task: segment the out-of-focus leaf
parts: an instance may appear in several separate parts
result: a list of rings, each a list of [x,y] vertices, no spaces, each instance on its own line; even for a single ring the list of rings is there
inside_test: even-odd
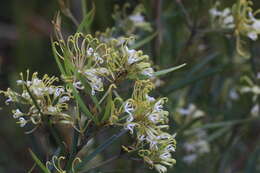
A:
[[[260,148],[256,149],[255,151],[251,153],[250,157],[247,162],[246,166],[245,173],[256,173],[257,160],[259,159],[260,155]]]
[[[51,43],[52,41],[52,49],[54,57],[60,71],[63,75],[67,75],[65,73],[65,71],[63,67],[61,61],[60,63],[60,58],[57,56],[55,52],[57,52],[56,48],[55,47],[55,41],[54,43],[52,39]]]
[[[154,73],[155,76],[159,76],[164,75],[171,72],[175,71],[185,66],[187,64],[183,64],[175,67],[172,67],[167,69],[161,70]]]
[[[212,123],[206,124],[199,127],[194,128],[189,130],[191,132],[197,129],[205,129],[216,128],[223,127],[227,127],[243,123],[245,123],[252,122],[250,121],[257,119],[255,118],[247,118],[249,119],[238,120],[226,121],[222,122]]]
[[[225,127],[218,130],[206,138],[207,141],[210,142],[211,142],[216,139],[220,137],[225,133],[230,130],[230,126],[226,127]]]
[[[97,147],[94,151],[82,159],[82,162],[78,164],[78,167],[77,165],[76,170],[80,170],[91,160],[95,157],[101,152],[104,150],[117,140],[129,130],[123,129],[119,132],[119,133],[112,136],[108,139],[102,144]]]
[[[158,33],[159,32],[157,32],[153,33],[153,34],[148,36],[142,40],[138,41],[138,42],[131,46],[129,47],[132,49],[137,49],[141,47],[152,40]]]
[[[41,169],[44,173],[50,173],[50,172],[40,160],[41,159],[37,159],[39,158],[29,149],[29,151],[32,157],[35,162]]]
[[[86,31],[86,33],[89,29],[89,28],[93,21],[95,13],[95,6],[93,2],[93,6],[91,10],[91,11],[88,12],[84,17],[84,18],[78,27],[77,32],[81,32]]]
[[[188,85],[198,81],[199,80],[201,80],[210,76],[212,76],[220,72],[225,69],[223,68],[226,66],[221,66],[221,67],[213,69],[207,70],[207,71],[202,73],[202,74],[197,75],[192,78],[187,78],[178,82],[178,80],[173,87],[166,90],[166,94],[168,94],[174,91],[182,88]]]
[[[107,100],[106,104],[107,103],[105,110],[104,116],[103,116],[101,121],[104,122],[108,119],[111,113],[112,103],[113,105],[112,97],[112,93],[111,91],[108,95]]]
[[[205,57],[202,62],[195,65],[194,66],[191,70],[188,75],[194,74],[195,73],[199,71],[203,67],[217,57],[218,57],[219,53],[211,53],[211,54]]]

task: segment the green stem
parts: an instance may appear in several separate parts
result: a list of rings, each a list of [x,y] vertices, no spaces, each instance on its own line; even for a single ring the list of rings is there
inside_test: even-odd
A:
[[[87,7],[86,0],[81,0],[82,4],[82,14],[83,20],[87,12]]]

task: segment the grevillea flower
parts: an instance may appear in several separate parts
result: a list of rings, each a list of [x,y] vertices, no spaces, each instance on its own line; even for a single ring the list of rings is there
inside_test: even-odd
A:
[[[250,55],[249,51],[247,50],[245,42],[243,38],[246,37],[254,41],[258,40],[258,36],[260,33],[260,19],[257,19],[256,16],[259,12],[259,10],[253,11],[252,7],[253,3],[251,0],[239,0],[230,8],[228,7],[223,10],[219,10],[220,3],[217,1],[216,5],[212,8],[209,11],[210,14],[212,18],[214,28],[229,29],[233,31],[235,36],[236,36],[236,44],[237,50],[239,54],[245,57],[249,57]]]
[[[132,39],[128,38],[123,38],[119,40],[112,39],[112,41],[108,43],[103,42],[98,39],[93,37],[90,35],[84,35],[81,33],[76,33],[76,34],[69,36],[66,42],[66,44],[62,37],[60,33],[58,37],[58,41],[54,42],[54,47],[55,53],[61,60],[64,64],[64,66],[67,70],[67,76],[63,76],[64,78],[68,78],[75,88],[79,89],[84,89],[84,86],[82,86],[82,80],[86,80],[91,88],[91,94],[94,95],[97,91],[99,92],[104,91],[104,83],[115,83],[121,80],[129,78],[132,79],[138,79],[142,76],[146,76],[148,78],[152,77],[154,72],[149,61],[149,57],[147,55],[143,55],[143,52],[128,48],[128,42]],[[83,78],[79,78],[79,76],[83,76]]]
[[[137,142],[136,148],[143,146],[141,150],[139,151],[139,155],[149,164],[155,168],[159,172],[164,172],[167,170],[167,166],[171,166],[175,163],[175,159],[172,158],[172,152],[174,152],[176,143],[173,135],[168,134],[165,130],[169,127],[168,124],[168,118],[169,112],[164,110],[163,107],[164,104],[167,100],[167,98],[162,98],[156,99],[148,95],[150,91],[154,88],[153,84],[148,80],[143,80],[139,81],[136,81],[132,97],[124,102],[124,111],[127,117],[124,125],[125,129],[129,130],[130,134],[136,136]]]
[[[14,119],[17,119],[21,127],[25,126],[27,123],[31,122],[34,124],[40,124],[43,120],[43,116],[49,116],[52,123],[61,123],[72,124],[73,122],[71,117],[64,112],[69,108],[67,103],[71,98],[71,93],[61,86],[56,86],[52,84],[59,79],[55,77],[49,77],[48,75],[44,75],[42,79],[38,78],[37,72],[33,73],[31,79],[29,79],[29,71],[27,71],[26,80],[21,72],[21,80],[17,81],[18,86],[20,86],[22,90],[21,93],[13,91],[9,88],[5,91],[0,91],[7,97],[6,104],[15,103],[15,105],[19,104],[23,105],[29,109],[24,109],[16,108],[12,111]]]

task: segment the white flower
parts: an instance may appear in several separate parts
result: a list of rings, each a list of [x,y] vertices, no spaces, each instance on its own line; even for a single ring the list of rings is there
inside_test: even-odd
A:
[[[130,15],[129,18],[130,20],[135,23],[143,23],[144,22],[144,18],[140,13],[136,13],[138,14]]]
[[[159,122],[160,118],[160,115],[158,114],[153,113],[148,116],[149,120],[155,124]]]
[[[184,143],[183,148],[184,146],[184,148],[187,152],[191,152],[196,150],[196,145],[193,144],[195,143]]]
[[[153,68],[150,67],[148,68],[143,69],[143,71],[141,73],[146,76],[152,77],[154,73],[154,72]]]
[[[258,38],[258,36],[256,32],[252,31],[247,34],[247,35],[251,40],[256,41]]]
[[[109,70],[107,68],[101,67],[102,68],[97,68],[96,71],[97,73],[102,74],[109,74]]]
[[[103,58],[101,58],[99,54],[95,52],[94,55],[95,61],[101,64],[104,62]]]
[[[167,146],[166,149],[168,152],[175,152],[175,149],[173,145],[171,144]]]
[[[259,29],[260,31],[260,20],[254,19],[254,23],[252,24],[252,28],[258,31]]]
[[[103,91],[103,84],[102,79],[98,76],[101,75],[109,74],[109,71],[105,68],[93,68],[85,70],[84,74],[85,74],[87,78],[92,89],[91,94],[94,95],[95,95],[95,91]]]
[[[259,106],[259,104],[255,104],[251,110],[251,115],[255,117],[259,116],[260,112],[259,109],[260,111]]]
[[[60,96],[65,90],[62,88],[56,88],[54,95],[56,97]]]
[[[17,85],[21,85],[25,82],[22,80],[18,80],[16,81]]]
[[[35,87],[31,90],[33,90],[33,92],[35,95],[40,97],[43,96],[44,93],[43,92],[42,88],[36,87]]]
[[[138,61],[138,59],[139,61],[138,56],[136,56],[136,50],[132,49],[128,49],[127,45],[126,47],[125,45],[125,49],[127,53],[128,57],[127,61],[129,65],[130,65]]]
[[[53,106],[50,106],[46,109],[50,112],[53,113],[57,112],[57,108]]]
[[[228,16],[225,18],[224,19],[223,23],[225,24],[229,24],[234,22],[234,17],[232,16]]]
[[[28,86],[32,85],[32,82],[31,81],[27,81],[26,84]]]
[[[150,96],[147,94],[145,96],[148,101],[150,102],[154,102],[155,100],[155,98]]]
[[[48,89],[48,93],[51,94],[52,94],[56,91],[55,90],[53,87],[49,87]]]
[[[68,96],[64,96],[59,99],[59,103],[63,103],[69,101],[70,99],[70,97]]]
[[[125,129],[128,129],[129,130],[131,134],[133,134],[133,130],[136,125],[135,123],[130,123],[126,125]]]
[[[200,140],[196,143],[195,143],[197,150],[197,151],[199,154],[208,153],[210,150],[208,142],[205,140]]]
[[[222,12],[221,16],[222,14],[222,17],[228,17],[230,15],[231,11],[229,8],[225,8]]]
[[[134,112],[134,107],[132,103],[128,101],[125,103],[125,104],[124,108],[125,112],[129,114],[130,115],[132,115],[133,110]]]
[[[221,15],[222,13],[215,8],[211,8],[209,11],[212,16],[212,17],[216,17]]]
[[[160,157],[161,159],[166,160],[170,158],[171,158],[171,154],[168,152],[166,152],[160,155]]]
[[[95,95],[95,91],[102,91],[103,87],[103,84],[101,78],[92,78],[91,82],[90,83],[92,90],[91,94],[94,95]]]
[[[22,117],[19,118],[20,127],[24,127],[26,125],[27,121]]]
[[[91,48],[88,48],[87,52],[87,56],[91,56],[92,55],[94,51],[93,48],[89,47]]]
[[[151,136],[151,135],[147,137],[146,140],[150,145],[150,149],[156,149],[157,151],[158,147],[157,146],[158,142],[157,138],[155,136]]]
[[[258,72],[256,77],[258,78],[256,79],[260,79],[260,72]]]
[[[195,112],[196,108],[197,109],[195,105],[191,103],[192,104],[189,104],[187,109],[183,108],[178,109],[178,112],[183,115],[190,115]]]
[[[196,154],[190,154],[188,155],[183,157],[183,161],[187,163],[187,164],[191,164],[192,163],[197,159],[198,155]]]
[[[166,132],[162,133],[158,136],[157,135],[157,139],[165,139],[176,138],[172,136],[168,133],[164,133]]]
[[[76,88],[81,90],[84,89],[84,86],[81,85],[83,84],[79,81],[75,81],[77,82],[73,82],[73,86]]]
[[[13,118],[17,118],[23,115],[23,113],[18,109],[17,109],[12,113],[14,113],[13,116]]]
[[[134,118],[130,113],[126,121],[128,122],[132,122],[134,119]]]
[[[8,104],[13,101],[13,100],[10,96],[5,102],[6,105],[10,105]]]
[[[163,107],[163,101],[161,98],[160,100],[156,102],[154,106],[154,110],[158,112],[162,111]]]
[[[139,135],[141,134],[137,135],[138,140],[143,141],[146,139],[145,135]]]
[[[167,168],[164,166],[160,164],[155,164],[154,166],[156,170],[160,173],[164,173],[167,172]]]
[[[41,84],[42,80],[38,79],[39,78],[34,78],[32,82],[32,86],[33,85],[39,86],[37,85]]]
[[[239,96],[235,89],[231,89],[229,93],[229,97],[233,100],[238,100],[239,98]]]

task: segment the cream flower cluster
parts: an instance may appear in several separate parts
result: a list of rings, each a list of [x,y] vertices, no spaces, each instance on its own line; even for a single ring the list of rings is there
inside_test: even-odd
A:
[[[127,78],[134,79],[139,79],[140,76],[144,76],[148,78],[152,77],[154,72],[149,61],[149,57],[147,55],[143,55],[143,51],[137,51],[133,49],[129,49],[127,44],[130,38],[125,38],[122,40],[113,40],[108,43],[102,42],[98,39],[94,38],[90,35],[84,35],[81,33],[77,33],[69,37],[66,44],[62,39],[55,42],[55,52],[58,57],[63,60],[65,68],[71,66],[67,73],[71,73],[71,78],[73,78],[73,85],[78,89],[84,89],[84,86],[82,86],[82,79],[79,79],[77,75],[73,76],[75,73],[75,69],[77,69],[76,73],[79,73],[84,78],[91,88],[91,92],[93,96],[97,92],[104,91],[104,83],[115,83],[119,81]]]
[[[118,24],[117,28],[118,28],[124,32],[126,36],[134,35],[138,30],[147,31],[149,32],[152,31],[152,28],[150,23],[145,20],[145,16],[143,15],[145,11],[145,9],[142,4],[137,5],[134,9],[130,15],[126,14],[125,14],[128,7],[129,9],[129,4],[125,4],[122,8],[126,9],[125,10],[121,10],[121,9],[119,6],[115,6],[113,17],[116,23],[117,24]]]
[[[256,19],[252,12],[249,12],[249,20],[250,20],[249,24],[245,24],[247,28],[248,32],[247,30],[247,35],[251,40],[256,41],[258,38],[258,34],[260,34],[260,19]]]
[[[169,112],[164,110],[163,106],[167,99],[165,98],[156,99],[148,95],[151,89],[154,88],[153,84],[148,80],[143,80],[139,81],[136,81],[132,97],[125,102],[124,107],[124,112],[128,115],[124,126],[132,135],[136,136],[137,140],[137,148],[140,146],[146,146],[139,150],[139,154],[147,163],[155,168],[159,172],[167,172],[167,166],[171,166],[175,163],[175,159],[172,158],[172,154],[175,150],[175,146],[176,144],[174,135],[171,135],[165,131],[168,127],[168,118]]]
[[[195,130],[193,133],[189,134],[188,140],[183,144],[183,147],[187,154],[184,156],[183,157],[183,161],[187,163],[187,164],[191,164],[196,161],[199,157],[205,154],[210,152],[210,146],[208,141],[204,139],[206,139],[207,138],[207,134],[205,130],[199,129],[200,130]]]
[[[240,34],[245,36],[249,38],[255,42],[258,38],[258,34],[260,34],[260,20],[255,17],[259,12],[260,11],[254,12],[253,11],[251,7],[253,5],[252,1],[248,0],[240,0],[232,6],[232,10],[231,12],[231,8],[226,8],[223,10],[219,10],[218,8],[221,2],[217,2],[215,6],[208,11],[213,19],[214,24],[219,27],[227,29],[235,29],[235,34]]]
[[[230,8],[226,8],[223,10],[219,10],[219,6],[220,4],[218,1],[215,6],[209,10],[209,12],[211,16],[214,23],[215,24],[224,29],[231,29],[235,28],[234,18],[233,16]]]
[[[49,77],[48,75],[44,75],[42,79],[38,78],[37,72],[33,73],[30,81],[29,78],[29,71],[27,71],[27,76],[25,80],[21,73],[21,80],[17,81],[18,86],[20,86],[23,92],[19,93],[14,91],[9,88],[5,91],[1,91],[8,99],[4,102],[7,104],[13,103],[16,105],[20,104],[25,107],[30,107],[27,109],[23,109],[17,108],[13,110],[13,117],[17,120],[21,127],[24,127],[27,123],[31,122],[34,124],[40,124],[43,120],[43,115],[50,116],[51,122],[54,123],[58,122],[71,124],[72,120],[70,116],[62,112],[68,108],[67,102],[71,99],[71,94],[65,88],[61,86],[56,86],[52,84],[59,79],[55,77]]]
[[[248,78],[246,78],[249,85],[250,86],[245,86],[241,87],[240,91],[242,94],[249,93],[253,94],[252,101],[254,105],[252,106],[251,111],[251,115],[254,117],[256,117],[260,115],[260,103],[259,105],[258,101],[260,94],[260,85],[259,87],[256,83],[255,85],[252,80]]]

